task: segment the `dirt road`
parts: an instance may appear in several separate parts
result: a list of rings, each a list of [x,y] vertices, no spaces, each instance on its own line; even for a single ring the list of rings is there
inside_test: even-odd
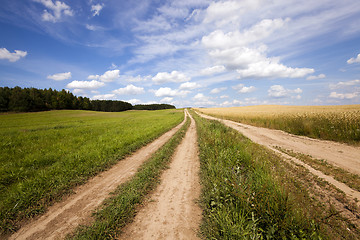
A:
[[[182,142],[178,147],[174,155],[169,169],[164,172],[161,180],[161,184],[154,193],[146,206],[139,211],[133,223],[126,227],[119,239],[197,239],[197,232],[201,219],[201,211],[195,201],[200,197],[200,186],[198,173],[200,165],[198,154],[197,137],[195,124],[190,114],[191,124]]]
[[[93,178],[87,183],[75,189],[75,193],[63,201],[55,204],[48,209],[47,213],[24,226],[17,232],[10,237],[10,239],[61,239],[71,232],[80,224],[85,224],[91,221],[91,213],[102,203],[104,199],[108,197],[110,192],[114,191],[118,185],[124,182],[136,173],[138,167],[154,153],[158,149],[168,141],[185,122],[185,119],[181,124],[164,134],[159,138],[136,152],[132,155],[120,161],[109,170],[104,172]]]
[[[343,183],[336,180],[331,176],[326,175],[319,171],[314,169],[308,165],[297,159],[289,156],[275,149],[275,147],[279,147],[296,152],[306,154],[318,159],[323,159],[334,165],[356,174],[360,174],[360,147],[354,147],[339,143],[328,141],[313,139],[306,137],[293,135],[282,131],[252,126],[228,120],[224,120],[198,113],[201,116],[208,119],[217,120],[234,129],[240,132],[254,142],[265,146],[273,150],[281,155],[285,158],[290,159],[298,164],[302,165],[315,175],[329,182],[341,190],[352,199],[356,199],[360,200],[360,192],[352,189]]]

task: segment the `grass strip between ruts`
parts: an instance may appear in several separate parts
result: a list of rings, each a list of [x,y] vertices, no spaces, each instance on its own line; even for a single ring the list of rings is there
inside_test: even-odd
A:
[[[118,188],[109,199],[105,200],[102,207],[94,214],[95,220],[90,226],[80,226],[76,231],[74,235],[68,236],[68,239],[113,239],[118,235],[126,224],[133,220],[136,214],[136,208],[142,204],[146,197],[160,182],[161,173],[167,168],[176,149],[185,135],[186,131],[190,124],[190,120],[188,117],[186,122],[176,134],[148,160],[140,167],[132,179],[121,185]]]

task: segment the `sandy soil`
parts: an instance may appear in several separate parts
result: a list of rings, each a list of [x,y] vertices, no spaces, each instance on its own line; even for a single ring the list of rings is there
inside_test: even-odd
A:
[[[51,206],[45,214],[24,226],[17,232],[10,237],[10,239],[61,239],[71,232],[80,224],[85,224],[91,222],[91,213],[102,203],[104,199],[108,197],[110,192],[114,191],[118,185],[124,182],[136,173],[138,167],[154,153],[158,149],[168,141],[185,122],[185,119],[181,124],[164,134],[156,140],[136,152],[132,155],[120,161],[109,170],[102,173],[93,178],[87,183],[75,189],[75,193],[64,200]]]
[[[275,149],[276,146],[296,152],[306,154],[318,159],[323,159],[334,165],[342,168],[350,172],[360,175],[360,148],[334,142],[314,139],[306,137],[294,135],[278,130],[256,127],[228,120],[224,120],[198,113],[201,116],[208,119],[217,120],[234,129],[240,132],[254,142],[265,146],[273,150],[285,158],[293,161],[298,164],[302,165],[315,175],[329,182],[341,190],[352,199],[356,199],[360,200],[360,192],[352,189],[343,183],[336,180],[331,176],[328,176],[297,159],[289,156]]]
[[[201,209],[197,206],[196,201],[200,195],[200,186],[198,173],[200,165],[198,156],[197,135],[194,121],[190,115],[191,120],[191,124],[182,142],[178,147],[174,155],[169,169],[165,171],[162,177],[161,184],[153,194],[146,206],[139,211],[133,223],[129,225],[124,229],[124,233],[120,237],[120,239],[198,239],[197,233],[201,220]]]

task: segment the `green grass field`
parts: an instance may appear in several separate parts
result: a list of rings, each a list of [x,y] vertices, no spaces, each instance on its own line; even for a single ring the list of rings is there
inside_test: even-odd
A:
[[[183,112],[178,110],[146,111],[132,111],[117,113],[98,112],[75,110],[56,111],[33,113],[5,114],[0,116],[0,215],[0,229],[2,233],[16,230],[20,220],[31,217],[43,212],[48,205],[58,200],[65,194],[69,193],[73,187],[84,182],[90,177],[114,164],[120,159],[156,138],[182,121],[184,117]]]

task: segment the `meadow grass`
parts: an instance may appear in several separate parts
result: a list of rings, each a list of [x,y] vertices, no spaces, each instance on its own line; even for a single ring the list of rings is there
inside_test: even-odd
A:
[[[111,198],[107,199],[95,214],[95,221],[89,226],[82,226],[78,228],[75,234],[68,236],[68,239],[113,239],[121,233],[122,228],[134,218],[136,213],[136,209],[143,203],[146,197],[160,182],[161,173],[167,168],[174,153],[177,147],[183,138],[190,124],[190,120],[189,117],[184,125],[167,143],[153,154],[151,158],[141,165],[134,177],[119,186]]]
[[[321,139],[330,140],[356,145],[360,145],[360,105],[325,106],[291,106],[269,105],[261,106],[236,107],[226,108],[202,108],[196,110],[206,114],[256,126],[283,130],[291,134],[300,135]]]
[[[181,122],[184,117],[183,111],[173,110],[149,111],[131,111],[116,113],[99,112],[76,110],[55,111],[32,113],[6,114],[0,115],[0,214],[0,232],[4,233],[17,230],[20,221],[44,212],[48,205],[60,199],[64,194],[69,194],[74,186],[83,183],[92,176],[108,168],[127,155],[151,141]]]
[[[203,222],[201,228],[203,238],[210,239],[339,239],[329,237],[327,228],[321,220],[327,217],[328,212],[321,208],[317,207],[307,190],[294,176],[298,174],[291,166],[280,159],[277,155],[261,146],[252,142],[236,131],[227,127],[216,121],[212,121],[201,118],[197,115],[193,114],[197,124],[200,156],[202,189],[201,204],[203,211]]]

